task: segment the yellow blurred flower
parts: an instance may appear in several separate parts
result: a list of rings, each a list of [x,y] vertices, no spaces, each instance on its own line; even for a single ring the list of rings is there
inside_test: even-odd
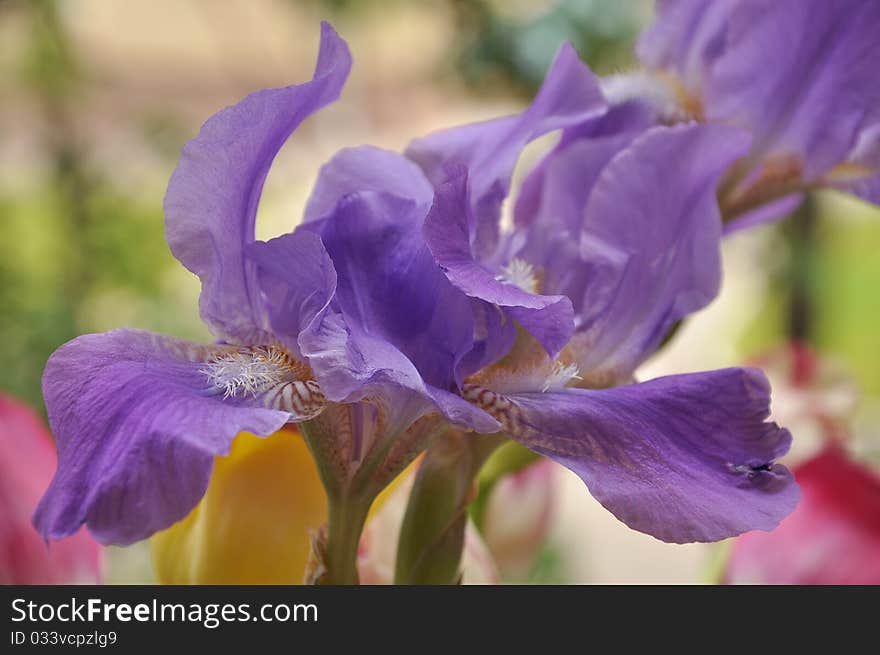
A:
[[[243,432],[236,437],[229,455],[216,458],[214,470],[205,497],[187,517],[152,538],[153,559],[158,580],[165,584],[301,584],[310,549],[309,531],[322,525],[326,519],[326,498],[312,457],[302,437],[295,429],[287,428],[264,438]]]

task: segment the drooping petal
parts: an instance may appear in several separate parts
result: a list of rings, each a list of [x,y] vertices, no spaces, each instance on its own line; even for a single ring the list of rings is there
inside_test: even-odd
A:
[[[51,436],[42,421],[31,408],[0,393],[0,585],[45,584],[92,584],[100,582],[102,575],[102,553],[100,547],[85,530],[47,546],[31,523],[31,516],[41,495],[50,481],[57,459]]]
[[[501,420],[510,436],[529,448],[568,467],[586,483],[593,496],[628,526],[668,542],[714,541],[756,529],[771,530],[793,509],[798,499],[798,490],[789,471],[774,462],[790,448],[790,434],[773,423],[764,422],[769,413],[769,384],[757,369],[727,369],[712,372],[672,376],[609,390],[564,390],[556,392],[501,395],[482,389],[470,389],[468,396]]]
[[[310,530],[319,528],[326,519],[326,498],[315,463],[301,435],[292,429],[285,429],[264,438],[245,433],[237,435],[228,455],[216,457],[208,489],[201,501],[185,518],[152,537],[153,559],[160,584],[302,584],[310,550]]]
[[[205,493],[215,455],[227,453],[234,437],[243,430],[266,436],[297,417],[290,411],[274,408],[277,389],[273,385],[286,371],[266,368],[256,354],[239,353],[233,348],[203,346],[137,330],[118,330],[107,333],[81,336],[58,349],[48,361],[43,379],[43,390],[51,427],[58,443],[59,467],[35,514],[35,523],[45,539],[56,539],[74,533],[84,522],[100,542],[125,544],[142,539],[186,516]]]
[[[804,497],[796,510],[771,534],[754,532],[743,535],[735,541],[725,573],[726,583],[807,585],[828,584],[880,584],[880,476],[870,468],[855,461],[836,446],[830,446],[794,471]]]
[[[569,350],[582,373],[608,372],[610,378],[618,380],[626,378],[658,346],[677,320],[709,303],[716,296],[720,282],[720,246],[721,222],[714,192],[719,178],[727,166],[748,150],[749,140],[745,132],[720,126],[691,124],[679,126],[651,128],[605,166],[594,186],[585,210],[580,241],[580,254],[589,284],[584,285],[578,329]]]
[[[469,228],[476,258],[481,262],[491,257],[498,245],[500,210],[502,202],[508,193],[514,168],[522,150],[529,142],[546,133],[578,124],[602,113],[606,107],[596,79],[570,44],[564,44],[553,61],[542,86],[529,108],[519,115],[444,130],[412,142],[406,152],[407,156],[417,162],[436,187],[448,177],[448,164],[464,165],[469,171],[470,198],[474,219]]]
[[[178,166],[170,180],[165,200],[166,237],[173,254],[203,282],[200,303],[202,317],[218,336],[234,342],[249,343],[264,341],[267,318],[260,303],[254,267],[244,257],[245,246],[254,240],[254,223],[262,187],[274,157],[291,134],[309,115],[338,98],[351,66],[351,58],[345,42],[325,23],[322,27],[320,52],[313,79],[301,85],[257,91],[235,105],[224,109],[206,122],[198,136],[185,146]]]
[[[448,180],[438,187],[433,205],[424,225],[424,238],[432,254],[452,284],[469,296],[505,308],[511,318],[516,320],[540,342],[548,352],[555,354],[569,341],[574,325],[571,301],[565,296],[545,296],[531,292],[506,279],[494,270],[476,261],[470,247],[467,173],[462,169],[457,169]]]
[[[398,153],[370,146],[342,149],[322,168],[305,210],[304,223],[324,217],[335,209],[338,202],[345,196],[351,193],[369,191],[383,192],[399,198],[412,200],[426,213],[433,199],[433,188],[419,167],[410,160]]]

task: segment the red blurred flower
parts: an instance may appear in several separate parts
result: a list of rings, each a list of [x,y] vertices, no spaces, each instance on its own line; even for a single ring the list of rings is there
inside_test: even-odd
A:
[[[36,414],[27,406],[0,394],[0,584],[56,584],[95,583],[100,581],[101,561],[101,548],[85,530],[47,546],[31,524],[31,516],[56,467],[57,456],[53,442],[46,428]]]
[[[802,499],[797,509],[772,532],[750,532],[735,540],[725,577],[728,583],[788,584],[880,584],[880,477],[870,469],[853,461],[839,446],[829,445],[819,454],[797,468],[795,474],[801,489]]]

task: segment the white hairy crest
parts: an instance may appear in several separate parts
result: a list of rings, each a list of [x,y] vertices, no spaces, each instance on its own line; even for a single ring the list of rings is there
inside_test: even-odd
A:
[[[291,371],[290,361],[285,352],[275,348],[263,348],[243,349],[216,355],[200,370],[216,390],[224,393],[224,398],[250,395],[255,396],[290,377]]]
[[[574,379],[580,380],[584,379],[579,374],[579,369],[574,363],[564,364],[558,360],[554,362],[552,370],[545,380],[541,388],[542,392],[554,391],[566,387],[569,382]]]
[[[538,281],[533,266],[524,260],[518,258],[514,258],[506,265],[501,269],[501,273],[496,278],[496,280],[509,284],[515,285],[521,289],[530,293],[537,293],[538,287]]]
[[[633,100],[639,100],[648,102],[656,108],[664,121],[671,122],[677,122],[687,118],[685,110],[680,106],[675,90],[667,80],[659,76],[644,72],[634,72],[607,76],[601,80],[600,87],[605,98],[612,105],[618,105]]]

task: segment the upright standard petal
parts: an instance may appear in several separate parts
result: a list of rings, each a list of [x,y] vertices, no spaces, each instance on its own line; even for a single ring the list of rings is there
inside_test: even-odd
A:
[[[804,179],[812,180],[843,161],[856,143],[861,131],[880,121],[880,84],[877,79],[877,66],[880,59],[880,3],[861,0],[740,0],[727,17],[728,25],[723,53],[713,65],[711,80],[707,82],[705,96],[707,117],[747,128],[754,136],[756,149],[764,156],[795,155],[800,158]]]
[[[200,303],[202,317],[218,337],[241,343],[263,341],[268,319],[260,302],[254,266],[244,256],[245,247],[254,240],[254,224],[262,187],[274,157],[291,134],[308,116],[337,99],[351,67],[351,58],[345,42],[325,23],[322,28],[320,52],[313,79],[301,85],[259,91],[220,112],[206,122],[198,136],[185,146],[178,166],[170,180],[165,200],[166,237],[173,254],[203,282]]]
[[[578,140],[549,156],[527,180],[523,188],[530,190],[532,206],[528,216],[522,213],[517,216],[519,223],[511,241],[521,243],[513,255],[535,267],[541,282],[541,292],[563,295],[570,299],[573,306],[576,327],[581,323],[580,314],[591,309],[583,304],[595,281],[590,262],[582,261],[580,244],[581,234],[584,228],[584,211],[595,183],[609,161],[632,141],[634,133]],[[524,211],[524,205],[518,204],[517,209]]]
[[[652,69],[661,69],[675,72],[685,92],[699,96],[705,85],[707,76],[711,75],[711,65],[723,51],[729,17],[738,0],[657,0],[656,5],[656,16],[652,24],[640,36],[636,49],[636,54],[642,63]]]
[[[433,199],[433,187],[416,164],[398,153],[370,146],[342,149],[321,169],[318,178],[307,204],[303,222],[309,222],[325,217],[332,212],[343,197],[351,193],[371,191],[382,192],[399,198],[411,200],[426,213]]]
[[[328,308],[336,293],[337,279],[335,268],[319,236],[308,231],[301,230],[264,242],[258,240],[247,247],[246,256],[256,268],[259,285],[273,333],[293,355],[303,358],[298,341],[299,335],[308,329]]]
[[[308,363],[327,399],[346,403],[375,398],[392,416],[390,422],[401,429],[428,411],[439,410],[452,421],[484,432],[497,430],[497,422],[453,393],[460,377],[459,365],[474,349],[477,337],[471,300],[453,287],[441,273],[420,236],[423,210],[413,201],[374,191],[347,194],[317,227],[308,223],[294,233],[254,247],[253,253],[259,256],[260,276],[269,305],[284,308],[290,302],[303,308],[302,298],[309,300],[308,306],[321,310],[289,325],[300,332],[282,332],[297,339],[298,350]],[[307,263],[322,274],[297,272],[307,258],[293,254],[299,248],[320,249],[323,255]],[[333,267],[331,302],[323,302],[330,287],[329,268]]]
[[[753,162],[794,160],[798,177],[808,183],[816,183],[837,165],[850,163],[848,156],[864,131],[880,123],[880,88],[875,71],[880,57],[880,4],[862,0],[682,0],[678,2],[659,2],[656,21],[641,37],[637,50],[640,60],[649,67],[672,73],[684,96],[682,102],[698,105],[700,117],[748,129],[754,136]]]
[[[464,168],[452,169],[450,179],[438,187],[433,205],[424,225],[424,238],[432,254],[450,282],[467,295],[504,308],[510,318],[516,320],[541,343],[551,356],[557,354],[571,337],[574,325],[571,301],[565,295],[545,296],[534,293],[535,289],[522,288],[525,284],[506,278],[502,271],[480,263],[474,257],[470,246],[468,189],[467,174]]]
[[[644,133],[605,167],[596,182],[586,206],[580,238],[581,265],[590,282],[584,288],[578,326],[569,353],[582,372],[607,372],[610,379],[623,380],[658,346],[677,320],[709,303],[716,296],[720,282],[720,249],[721,221],[715,195],[717,182],[727,166],[747,151],[750,142],[745,132],[721,126],[692,124],[672,127],[656,127]]]
[[[522,150],[529,142],[546,133],[583,123],[605,111],[605,104],[596,79],[570,44],[564,44],[557,54],[540,90],[528,109],[519,115],[444,130],[413,142],[406,151],[406,155],[422,166],[428,177],[436,186],[448,178],[448,164],[464,165],[469,171],[470,199],[474,217],[469,229],[476,259],[484,261],[492,257],[498,247],[500,208],[509,191],[512,174]]]
[[[467,396],[501,421],[510,436],[527,447],[562,464],[580,476],[594,497],[629,527],[669,542],[715,541],[755,529],[771,530],[797,505],[798,490],[788,469],[774,462],[789,449],[789,432],[765,420],[769,414],[769,384],[757,369],[726,369],[712,372],[672,376],[609,390],[564,390],[556,392],[500,395],[481,388],[468,388]]]
[[[118,330],[107,333],[81,336],[58,349],[48,361],[43,380],[43,392],[59,453],[59,467],[35,514],[35,523],[45,539],[56,539],[74,533],[84,522],[100,542],[125,544],[142,539],[186,516],[204,494],[211,472],[214,456],[227,453],[234,436],[243,431],[268,436],[297,415],[276,407],[283,394],[275,394],[288,374],[283,361],[266,361],[260,354],[243,352],[227,347],[203,346],[137,330]]]

